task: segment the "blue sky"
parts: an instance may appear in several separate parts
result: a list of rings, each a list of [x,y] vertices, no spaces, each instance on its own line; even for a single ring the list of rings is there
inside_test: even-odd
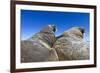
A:
[[[56,33],[54,34],[57,36],[61,35],[63,32],[73,27],[81,27],[85,28],[86,32],[85,30],[84,39],[87,41],[89,41],[89,24],[90,26],[89,18],[90,20],[89,15],[89,13],[84,13],[80,12],[82,13],[76,12],[62,12],[48,11],[44,11],[28,10],[21,10],[21,40],[24,40],[29,38],[33,35],[38,32],[46,26],[50,24],[54,24],[57,28],[58,29]]]

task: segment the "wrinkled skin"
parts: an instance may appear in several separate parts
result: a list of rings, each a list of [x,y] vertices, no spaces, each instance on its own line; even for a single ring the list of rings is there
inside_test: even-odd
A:
[[[71,29],[66,31],[61,35],[57,37],[56,38],[54,34],[56,30],[56,27],[51,25],[50,25],[46,27],[42,30],[34,35],[30,38],[26,40],[22,41],[21,42],[21,62],[38,62],[53,61],[57,61],[72,60],[85,60],[89,59],[89,42],[84,42],[83,39],[84,29],[77,27],[71,28]]]
[[[89,43],[84,42],[83,39],[84,29],[76,27],[73,28],[64,32],[61,36],[57,37],[57,39],[53,47],[53,49],[54,47],[56,51],[59,59],[59,61],[68,60],[84,60],[89,59]]]
[[[58,59],[58,57],[55,51],[55,49],[51,48],[53,45],[55,41],[55,39],[56,39],[54,34],[56,30],[56,27],[52,25],[49,25],[42,30],[34,35],[30,38],[26,40],[22,41],[21,42],[21,62],[37,62],[52,61],[57,61]]]

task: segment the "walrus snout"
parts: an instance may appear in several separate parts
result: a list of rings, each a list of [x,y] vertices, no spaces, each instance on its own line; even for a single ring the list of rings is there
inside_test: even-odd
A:
[[[49,27],[51,27],[53,32],[56,32],[57,30],[56,26],[54,25],[49,25]]]
[[[52,25],[54,33],[55,31],[56,33],[57,29],[55,25],[54,25]]]
[[[85,31],[85,29],[83,28],[77,28],[81,31],[82,35]]]

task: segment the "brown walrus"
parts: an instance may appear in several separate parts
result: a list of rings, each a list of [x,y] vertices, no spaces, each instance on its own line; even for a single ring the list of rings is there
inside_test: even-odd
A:
[[[67,60],[84,60],[89,59],[89,44],[85,43],[83,40],[84,29],[83,28],[75,27],[73,28],[72,28],[64,32],[62,35],[58,37],[53,47],[53,49],[54,47],[56,51],[59,59],[60,61]]]
[[[55,49],[51,48],[52,47],[54,43],[56,38],[54,34],[56,30],[56,27],[53,25],[49,25],[43,29],[39,32],[34,35],[30,38],[26,40],[22,41],[21,42],[21,62],[39,62],[50,61],[54,61],[58,60],[57,53],[56,55]]]

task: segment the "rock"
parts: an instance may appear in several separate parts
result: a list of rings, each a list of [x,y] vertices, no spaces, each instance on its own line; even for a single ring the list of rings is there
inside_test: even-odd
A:
[[[52,25],[49,25],[42,30],[34,35],[30,38],[26,40],[22,41],[21,42],[21,62],[39,62],[50,61],[54,61],[58,60],[58,57],[55,51],[56,50],[52,48],[52,47],[54,43],[56,38],[54,34],[56,30],[56,27]]]
[[[89,59],[89,44],[88,44],[85,42],[83,40],[84,29],[77,27],[73,27],[75,28],[71,28],[71,29],[64,32],[61,36],[57,37],[57,39],[55,43],[54,44],[53,49],[54,47],[56,51],[59,59],[60,61],[67,60],[84,60]]]

